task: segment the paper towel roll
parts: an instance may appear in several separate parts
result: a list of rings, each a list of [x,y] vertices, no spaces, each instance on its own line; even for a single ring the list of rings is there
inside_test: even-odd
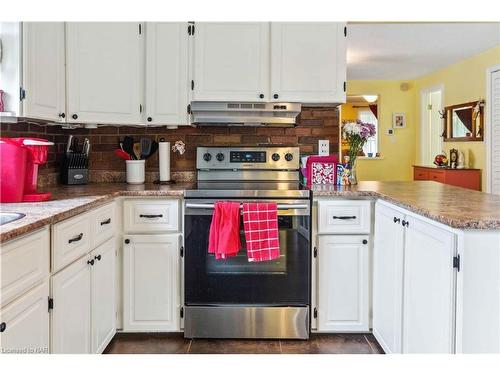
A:
[[[170,142],[161,142],[160,140],[159,145],[159,178],[160,182],[166,182],[170,181]]]

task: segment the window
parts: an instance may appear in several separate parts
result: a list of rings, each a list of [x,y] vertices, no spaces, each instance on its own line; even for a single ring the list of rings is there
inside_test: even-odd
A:
[[[379,132],[377,119],[372,112],[368,109],[360,109],[358,112],[358,118],[361,122],[370,123],[375,125],[376,132],[375,136],[368,139],[363,148],[363,151],[367,157],[368,153],[372,153],[372,156],[375,156],[378,151],[378,136]]]

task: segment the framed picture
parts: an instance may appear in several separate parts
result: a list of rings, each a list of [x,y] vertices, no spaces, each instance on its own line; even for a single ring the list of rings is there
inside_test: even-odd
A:
[[[404,113],[393,113],[392,120],[392,126],[394,129],[405,128],[406,126],[406,114]]]

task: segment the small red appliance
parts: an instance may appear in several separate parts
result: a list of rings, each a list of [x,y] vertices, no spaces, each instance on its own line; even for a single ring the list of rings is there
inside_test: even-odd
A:
[[[4,203],[13,202],[36,202],[49,200],[51,197],[51,192],[41,193],[37,191],[38,166],[47,162],[48,149],[53,143],[44,139],[34,138],[0,138],[0,202]]]

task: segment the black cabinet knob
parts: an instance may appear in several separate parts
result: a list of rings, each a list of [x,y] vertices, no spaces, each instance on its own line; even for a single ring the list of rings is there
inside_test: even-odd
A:
[[[396,217],[393,218],[394,223],[400,223],[401,219]]]
[[[409,226],[409,222],[408,221],[402,220],[402,222],[401,223],[403,227],[408,227]]]
[[[152,120],[152,117],[148,117],[147,120],[149,122],[153,121]]]
[[[58,115],[59,117],[64,119],[66,117],[64,111],[63,113],[59,113]]]
[[[279,95],[278,94],[274,94],[273,97],[274,99],[278,99],[279,97]]]
[[[99,261],[101,260],[101,255],[100,254],[96,256],[93,258]]]
[[[208,162],[209,161],[211,160],[212,156],[210,153],[206,153],[203,155],[203,159]]]
[[[224,155],[223,153],[219,153],[216,155],[216,159],[221,162],[222,161],[224,160]]]
[[[88,264],[92,266],[93,266],[95,262],[94,259],[90,259],[92,260],[88,260],[87,263]]]
[[[291,161],[293,158],[293,154],[289,153],[285,154],[285,160],[287,161]]]
[[[259,98],[263,99],[264,98],[264,94],[260,93],[262,94],[259,94]]]
[[[72,117],[72,118],[76,120],[77,118],[78,120],[78,115],[77,114],[73,114]]]
[[[272,160],[275,161],[279,161],[280,157],[281,156],[277,153],[273,153],[275,154],[272,154]]]
[[[130,243],[130,239],[125,239],[124,243],[125,241],[125,244],[129,244]]]
[[[1,323],[0,324],[0,332],[4,332],[6,329],[6,324],[7,323],[3,322]]]
[[[368,242],[366,239],[361,242],[366,245]]]

